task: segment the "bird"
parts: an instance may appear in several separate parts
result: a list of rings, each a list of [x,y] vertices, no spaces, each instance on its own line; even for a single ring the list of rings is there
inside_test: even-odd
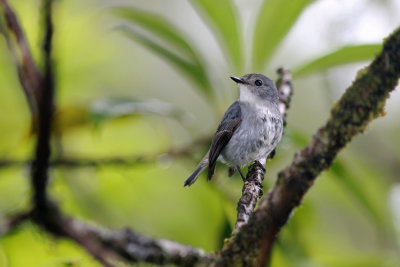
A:
[[[217,160],[230,166],[230,175],[236,170],[240,173],[243,180],[245,180],[241,168],[253,162],[264,162],[268,156],[276,147],[282,136],[283,122],[281,114],[278,107],[279,98],[278,91],[273,81],[262,74],[252,73],[240,77],[231,76],[230,78],[238,84],[239,90],[239,99],[234,102],[226,111],[213,137],[210,148],[196,168],[184,182],[184,186],[189,186],[193,184],[204,170],[208,167],[207,181],[211,180],[214,174]]]

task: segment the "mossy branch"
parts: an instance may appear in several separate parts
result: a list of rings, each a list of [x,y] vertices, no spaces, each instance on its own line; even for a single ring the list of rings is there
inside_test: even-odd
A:
[[[317,177],[321,172],[329,167],[337,154],[357,134],[362,133],[369,122],[378,117],[384,115],[385,102],[391,92],[397,85],[400,75],[400,28],[387,38],[380,53],[369,66],[360,72],[357,78],[331,110],[331,114],[326,124],[315,133],[306,147],[295,155],[291,165],[279,173],[276,184],[261,202],[258,208],[252,215],[246,225],[226,243],[223,249],[218,255],[219,259],[217,261],[219,266],[264,266],[269,259],[272,247],[277,235],[288,220],[294,208],[300,205],[302,199]]]
[[[160,264],[174,264],[184,266],[202,265],[217,266],[264,266],[269,259],[271,250],[277,235],[288,219],[294,208],[298,206],[315,179],[324,169],[328,168],[339,151],[357,134],[363,132],[367,124],[384,113],[385,101],[396,85],[400,76],[400,29],[396,30],[385,42],[382,51],[369,66],[361,72],[359,76],[333,108],[326,124],[316,132],[306,147],[295,155],[292,164],[280,173],[276,184],[261,202],[257,210],[252,213],[247,221],[225,244],[221,251],[214,254],[206,254],[201,250],[182,245],[172,241],[152,239],[128,230],[117,230],[113,231],[92,227],[73,218],[66,217],[47,195],[47,187],[50,153],[51,121],[55,105],[53,96],[55,89],[51,55],[52,27],[51,14],[53,0],[44,0],[45,37],[44,42],[44,75],[40,74],[33,62],[17,65],[17,68],[27,67],[34,73],[32,77],[18,69],[22,86],[29,89],[29,100],[35,99],[38,113],[38,140],[31,178],[34,191],[33,204],[33,211],[15,218],[5,224],[4,232],[8,231],[26,219],[32,220],[48,232],[54,235],[68,238],[78,243],[102,264],[110,267],[115,266],[110,258],[131,262],[142,261]],[[16,17],[6,0],[0,0],[9,30],[14,33],[23,55],[30,55],[29,50]],[[11,41],[7,34],[6,38],[10,45]],[[11,48],[11,54],[15,51]]]

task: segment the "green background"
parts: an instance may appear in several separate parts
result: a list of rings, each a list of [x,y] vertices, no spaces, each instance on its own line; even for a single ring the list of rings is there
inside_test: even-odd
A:
[[[113,228],[129,227],[150,237],[171,239],[210,251],[218,250],[234,225],[237,201],[241,193],[242,182],[238,174],[228,180],[226,166],[218,165],[215,178],[208,184],[203,176],[191,188],[184,188],[183,183],[208,148],[208,142],[196,147],[189,157],[172,157],[163,153],[190,145],[193,140],[211,136],[225,110],[238,96],[236,85],[227,77],[252,72],[261,72],[273,79],[277,78],[276,69],[283,65],[293,70],[294,95],[288,114],[288,125],[274,159],[267,163],[264,192],[274,184],[278,172],[291,162],[294,152],[304,147],[312,135],[328,119],[330,108],[355,78],[359,69],[366,65],[380,49],[383,38],[400,25],[398,3],[391,1],[359,0],[341,8],[333,1],[254,1],[113,1],[92,1],[57,1],[54,14],[55,31],[54,48],[58,108],[54,123],[53,158],[60,156],[76,159],[133,158],[141,155],[155,157],[151,162],[125,165],[72,168],[59,166],[51,169],[48,190],[65,213],[97,225]],[[331,168],[319,177],[283,230],[274,249],[272,266],[399,266],[400,224],[400,125],[398,121],[400,95],[397,89],[388,101],[385,116],[373,122],[364,134],[358,137],[341,152]],[[97,262],[71,241],[53,238],[29,221],[0,238],[0,267],[43,266],[100,266]],[[29,110],[4,39],[0,37],[0,159],[31,160],[35,143],[35,135],[30,129]],[[28,165],[0,167],[0,222],[9,215],[29,209],[31,194]],[[40,65],[40,42],[42,34],[38,1],[10,1],[17,12],[29,41],[34,57]]]

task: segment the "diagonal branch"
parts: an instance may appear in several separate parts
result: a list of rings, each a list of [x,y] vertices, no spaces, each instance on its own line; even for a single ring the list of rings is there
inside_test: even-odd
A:
[[[63,217],[59,217],[60,221],[57,232],[58,234],[71,239],[75,241],[83,247],[96,258],[105,266],[115,266],[105,259],[109,257],[128,262],[146,262],[160,265],[169,264],[173,264],[181,266],[193,266],[201,262],[204,264],[211,260],[211,256],[206,254],[202,249],[194,248],[190,246],[181,244],[174,241],[163,239],[152,239],[126,228],[121,230],[111,230],[93,226],[75,219]],[[32,218],[30,213],[20,213],[0,221],[0,237],[16,228],[21,223]]]
[[[21,212],[13,215],[4,219],[0,217],[0,237],[2,237],[3,236],[17,227],[23,222],[29,219],[30,217],[30,213],[25,212]]]
[[[222,266],[230,266],[235,263],[244,266],[264,266],[269,259],[272,247],[278,233],[288,220],[291,213],[300,203],[302,198],[311,186],[316,178],[321,172],[329,167],[337,154],[357,134],[362,133],[369,122],[384,114],[385,101],[389,97],[389,93],[396,87],[400,76],[400,27],[384,42],[383,50],[368,67],[359,72],[358,77],[332,109],[330,117],[326,124],[318,130],[305,148],[296,154],[291,165],[279,173],[277,183],[260,203],[259,207],[250,218],[248,224],[244,225],[241,229],[232,239],[227,242],[219,255],[218,263]]]
[[[26,38],[15,13],[9,4],[7,0],[0,0],[0,4],[2,8],[4,15],[6,26],[5,28],[2,24],[2,20],[0,20],[0,29],[4,36],[8,47],[15,63],[20,82],[25,94],[33,117],[33,121],[36,122],[38,115],[38,105],[40,97],[39,92],[41,87],[42,77],[34,61]],[[10,37],[9,31],[14,36],[14,40]]]
[[[145,262],[162,265],[165,264],[173,264],[181,266],[193,266],[201,262],[203,264],[207,262],[211,259],[210,255],[206,255],[202,249],[198,249],[172,241],[163,239],[152,239],[128,229],[123,230],[117,230],[101,232],[94,232],[96,236],[106,248],[116,252],[125,259],[130,262]]]
[[[36,89],[35,94],[38,111],[38,138],[31,176],[33,191],[33,212],[28,217],[54,235],[71,239],[78,243],[103,265],[109,267],[115,266],[110,258],[123,259],[130,262],[143,261],[158,264],[173,264],[185,266],[192,266],[196,264],[218,266],[264,266],[269,258],[274,241],[281,228],[285,224],[294,208],[298,206],[302,198],[320,172],[329,167],[338,152],[357,134],[363,131],[370,121],[382,114],[386,98],[395,86],[400,76],[400,28],[386,40],[383,50],[370,65],[349,88],[332,110],[331,115],[325,126],[319,129],[305,149],[296,154],[292,164],[280,173],[276,185],[260,203],[259,207],[248,219],[218,253],[205,255],[203,251],[179,244],[172,241],[151,239],[130,230],[106,230],[92,227],[75,219],[66,217],[47,195],[46,190],[50,165],[50,140],[51,122],[54,111],[54,78],[51,54],[53,27],[51,19],[52,0],[44,0],[45,37],[44,42],[44,75],[37,75],[38,81]],[[22,32],[15,29],[16,18],[6,0],[0,0],[0,3],[5,11],[7,26],[15,35],[23,56],[28,50],[26,40],[22,42],[18,38]],[[25,91],[29,78],[21,69],[20,79]],[[256,164],[249,174],[253,173],[261,179],[265,171],[257,173],[256,169],[261,167]],[[290,99],[290,95],[288,101],[281,106],[285,112]],[[253,205],[257,202],[259,196],[256,193],[256,199]],[[249,206],[250,213],[255,206]],[[16,224],[25,218],[15,220]],[[6,38],[10,45],[11,40]],[[291,88],[288,82],[287,88]]]
[[[258,201],[263,194],[263,187],[262,182],[264,178],[265,168],[258,162],[256,162],[250,166],[242,190],[242,195],[238,203],[237,210],[237,218],[234,230],[236,234],[242,226],[247,223]],[[291,75],[289,70],[285,68],[280,68],[277,70],[279,77],[277,85],[279,96],[279,109],[283,118],[284,126],[286,125],[287,109],[289,108],[291,97],[293,93],[293,89],[291,79]],[[275,154],[274,150],[271,154]]]

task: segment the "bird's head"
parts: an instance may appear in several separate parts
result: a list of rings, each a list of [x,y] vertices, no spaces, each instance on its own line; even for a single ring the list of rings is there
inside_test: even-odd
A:
[[[236,82],[239,85],[240,95],[239,101],[246,101],[252,103],[258,103],[268,101],[272,103],[278,103],[279,98],[277,89],[273,81],[267,77],[261,74],[247,74],[239,78],[237,77],[231,77],[232,80]]]

